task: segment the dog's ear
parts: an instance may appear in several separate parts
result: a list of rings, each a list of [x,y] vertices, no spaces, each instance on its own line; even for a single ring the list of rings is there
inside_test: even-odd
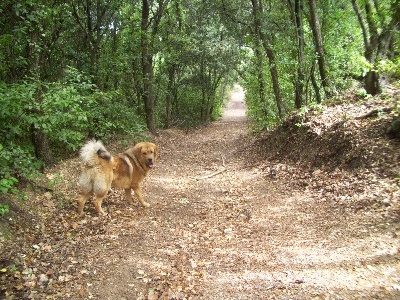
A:
[[[133,148],[133,153],[135,157],[139,159],[141,156],[142,147],[142,143],[140,143],[136,144]]]

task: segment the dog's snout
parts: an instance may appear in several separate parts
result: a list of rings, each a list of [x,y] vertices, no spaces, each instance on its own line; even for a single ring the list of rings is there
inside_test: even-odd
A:
[[[153,158],[149,157],[147,160],[146,165],[150,168],[154,167],[153,166]]]

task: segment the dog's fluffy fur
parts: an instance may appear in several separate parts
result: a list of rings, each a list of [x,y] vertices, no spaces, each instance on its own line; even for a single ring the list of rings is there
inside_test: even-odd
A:
[[[129,203],[133,203],[131,189],[133,189],[135,194],[139,201],[143,206],[148,207],[148,203],[144,201],[141,191],[140,184],[144,179],[156,160],[157,160],[159,148],[154,143],[144,142],[139,143],[124,152],[112,157],[101,142],[92,140],[86,143],[80,151],[80,155],[83,162],[82,173],[79,181],[80,191],[80,196],[77,201],[78,203],[78,214],[82,216],[85,203],[90,198],[92,194],[95,196],[94,203],[96,209],[99,214],[105,214],[101,206],[103,200],[106,196],[111,186],[125,189],[125,197]]]

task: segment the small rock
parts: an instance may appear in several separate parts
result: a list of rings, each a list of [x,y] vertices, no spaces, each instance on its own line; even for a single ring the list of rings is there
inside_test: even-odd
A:
[[[40,282],[38,283],[44,283],[49,281],[49,279],[47,275],[45,274],[40,274],[39,277],[38,281]]]

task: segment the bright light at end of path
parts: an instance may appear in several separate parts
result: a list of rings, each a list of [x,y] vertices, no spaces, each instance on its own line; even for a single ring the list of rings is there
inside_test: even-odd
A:
[[[229,101],[225,109],[221,120],[227,122],[241,122],[246,120],[246,106],[244,100],[245,97],[243,88],[239,85],[235,85],[234,89],[231,93],[231,96]]]

